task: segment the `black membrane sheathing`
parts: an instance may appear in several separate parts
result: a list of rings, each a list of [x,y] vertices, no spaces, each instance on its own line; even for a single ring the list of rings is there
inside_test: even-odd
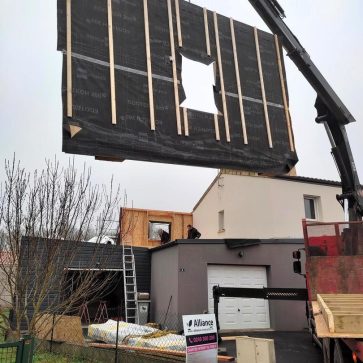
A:
[[[273,146],[269,148],[262,98],[253,27],[234,21],[248,142],[245,146],[243,139],[229,18],[218,15],[219,35],[231,140],[227,143],[223,112],[220,79],[217,63],[217,54],[213,14],[208,10],[208,19],[211,56],[207,55],[203,9],[186,1],[179,0],[183,48],[178,48],[175,1],[171,0],[177,73],[180,104],[185,98],[181,77],[182,55],[205,64],[216,62],[215,102],[219,112],[220,141],[216,141],[213,114],[188,110],[189,136],[184,136],[183,113],[180,108],[183,135],[177,135],[177,129],[168,17],[167,0],[148,0],[151,57],[156,131],[151,131],[150,125],[143,0],[116,0],[112,1],[116,96],[117,124],[111,124],[111,111],[107,1],[91,0],[71,0],[72,50],[72,84],[73,118],[67,118],[66,85],[67,72],[66,61],[66,0],[58,0],[58,50],[63,52],[63,78],[62,87],[63,109],[63,151],[68,153],[220,168],[231,168],[270,173],[286,173],[297,163],[297,154],[290,149],[274,40],[271,34],[258,31],[261,57]],[[72,139],[66,128],[71,123],[79,126],[83,129]]]

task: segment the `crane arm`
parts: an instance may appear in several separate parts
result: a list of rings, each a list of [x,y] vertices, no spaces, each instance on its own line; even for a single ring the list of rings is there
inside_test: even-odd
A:
[[[312,61],[309,55],[283,20],[285,16],[284,12],[277,0],[249,0],[251,4],[261,17],[273,33],[277,34],[281,38],[282,44],[288,55],[317,93],[317,99],[315,105],[317,112],[316,122],[324,124],[327,133],[331,144],[331,151],[341,178],[342,186],[342,194],[336,196],[339,202],[344,206],[344,200],[348,200],[349,220],[353,221],[362,219],[363,215],[363,190],[360,183],[346,131],[345,124],[356,121],[347,108]]]

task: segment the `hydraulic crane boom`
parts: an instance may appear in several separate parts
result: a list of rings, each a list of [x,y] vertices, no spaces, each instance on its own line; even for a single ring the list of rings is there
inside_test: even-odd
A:
[[[324,124],[327,133],[332,147],[331,151],[341,178],[342,186],[342,195],[337,195],[337,199],[344,207],[344,200],[348,200],[349,220],[352,221],[361,220],[363,216],[363,190],[360,183],[347,135],[345,125],[356,120],[354,118],[312,61],[309,55],[289,28],[282,20],[285,16],[284,12],[277,0],[248,0],[268,26],[272,32],[276,34],[280,37],[282,44],[288,55],[298,68],[317,93],[317,99],[315,105],[317,112],[316,122]]]

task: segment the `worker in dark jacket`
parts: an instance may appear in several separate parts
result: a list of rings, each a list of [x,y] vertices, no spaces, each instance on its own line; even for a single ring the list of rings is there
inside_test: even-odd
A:
[[[164,244],[170,241],[170,237],[169,233],[163,230],[164,229],[159,229],[158,233],[159,233],[161,244]]]
[[[201,236],[201,234],[196,228],[189,224],[187,227],[188,229],[188,239],[199,239]]]

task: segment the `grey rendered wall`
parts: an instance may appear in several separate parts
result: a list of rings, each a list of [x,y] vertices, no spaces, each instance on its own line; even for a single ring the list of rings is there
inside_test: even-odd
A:
[[[151,264],[151,321],[163,324],[165,320],[165,326],[169,329],[179,329],[178,320],[178,254],[179,246],[175,246],[159,250],[152,253]],[[166,317],[166,315],[170,298],[171,296],[171,301],[169,311]]]
[[[179,272],[179,291],[178,310],[179,314],[192,314],[201,313],[208,309],[207,284],[207,264],[253,265],[267,266],[267,273],[268,287],[280,287],[301,288],[305,288],[305,280],[303,277],[293,273],[292,268],[292,251],[304,246],[301,244],[263,244],[243,248],[233,249],[228,249],[225,244],[179,244],[179,268],[184,270]],[[269,305],[270,309],[270,320],[272,329],[283,331],[294,331],[301,330],[307,326],[305,315],[305,303],[292,301],[270,301]],[[242,249],[244,253],[244,257],[240,258],[238,254]]]

